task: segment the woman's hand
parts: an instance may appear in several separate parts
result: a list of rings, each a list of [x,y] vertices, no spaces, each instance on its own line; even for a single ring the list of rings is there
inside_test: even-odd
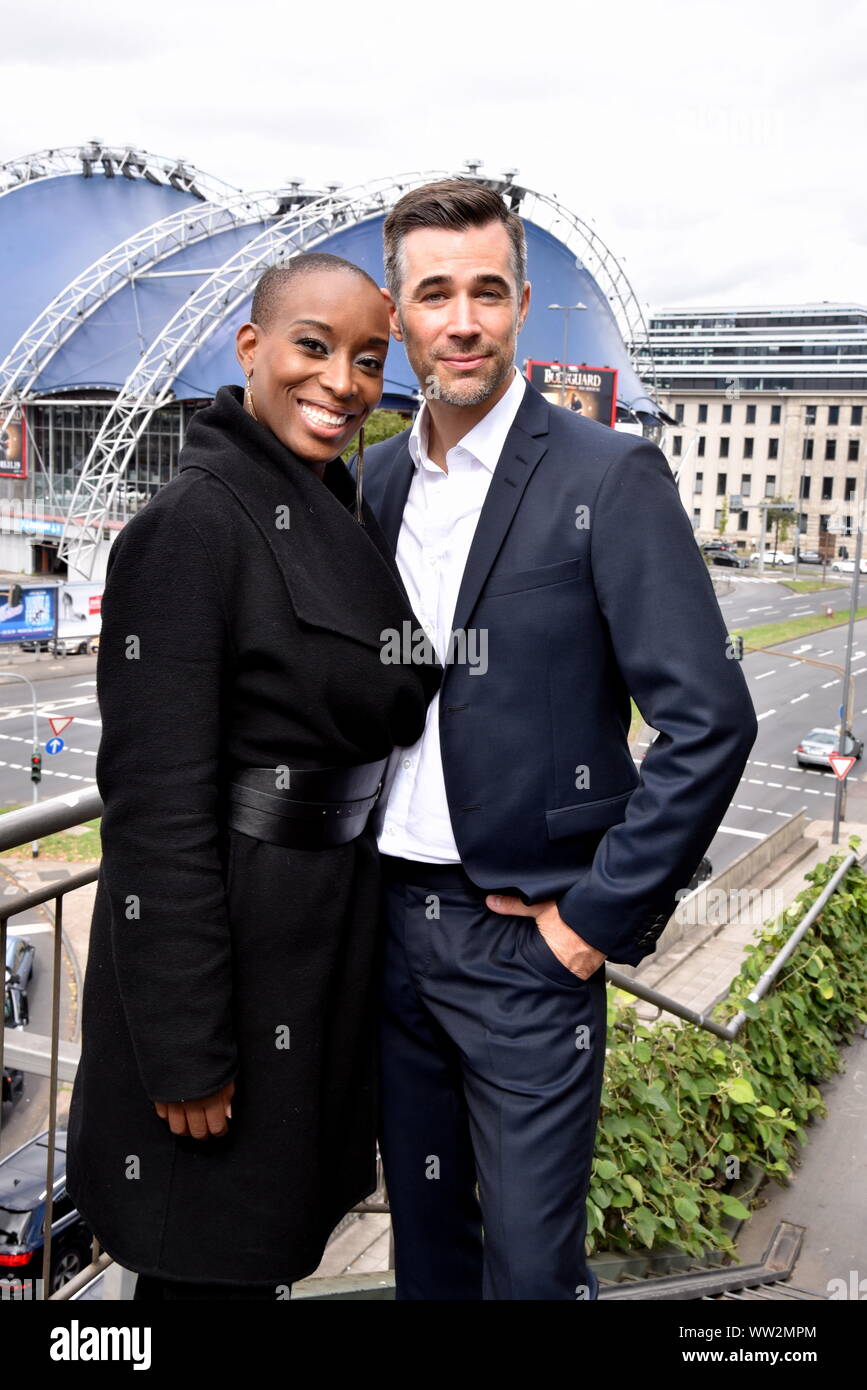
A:
[[[180,1137],[190,1137],[198,1139],[224,1135],[228,1132],[227,1118],[231,1118],[231,1099],[235,1090],[234,1081],[230,1081],[218,1091],[209,1096],[193,1100],[178,1102],[155,1102],[156,1111],[160,1118],[167,1119],[172,1133]]]

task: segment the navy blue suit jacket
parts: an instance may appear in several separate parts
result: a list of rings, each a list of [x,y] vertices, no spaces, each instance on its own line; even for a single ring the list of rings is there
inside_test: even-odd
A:
[[[491,480],[463,576],[451,630],[487,630],[487,671],[461,660],[460,642],[441,682],[439,716],[445,787],[456,844],[467,872],[482,889],[517,893],[526,903],[555,899],[563,920],[612,961],[634,964],[650,953],[729,807],[756,736],[757,722],[741,666],[727,655],[727,629],[668,462],[656,446],[551,404],[529,383]],[[394,549],[413,470],[407,431],[364,452],[364,493]],[[631,694],[646,721],[659,732],[638,773],[628,745]]]

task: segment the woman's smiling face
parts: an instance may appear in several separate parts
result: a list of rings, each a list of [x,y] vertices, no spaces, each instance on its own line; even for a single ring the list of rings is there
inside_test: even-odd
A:
[[[295,453],[312,462],[323,463],[340,455],[382,396],[384,366],[389,340],[389,318],[386,302],[380,290],[361,276],[340,268],[305,271],[281,288],[267,324],[245,323],[236,336],[237,357],[246,376],[253,375],[249,386],[256,417]]]

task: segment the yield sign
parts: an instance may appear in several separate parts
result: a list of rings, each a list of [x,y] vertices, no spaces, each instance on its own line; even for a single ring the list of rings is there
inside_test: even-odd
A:
[[[73,721],[74,716],[67,716],[69,717],[55,718],[49,717],[49,721],[53,733],[57,735]]]
[[[829,761],[836,775],[839,780],[844,780],[857,759],[851,756],[847,756],[837,753],[831,753],[829,756]]]

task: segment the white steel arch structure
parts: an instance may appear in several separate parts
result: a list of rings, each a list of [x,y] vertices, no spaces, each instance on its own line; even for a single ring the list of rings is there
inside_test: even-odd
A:
[[[280,199],[275,193],[241,194],[224,202],[206,202],[187,207],[155,222],[110,250],[72,280],[28,327],[0,365],[0,407],[14,407],[28,397],[42,371],[87,318],[124,286],[175,253],[227,229],[277,218]]]
[[[36,152],[0,164],[0,197],[37,180],[75,174],[91,178],[96,170],[101,170],[104,177],[120,176],[129,179],[143,178],[156,185],[173,187],[178,191],[191,193],[202,201],[222,201],[237,196],[241,190],[202,171],[185,160],[156,155],[130,146],[110,145],[95,140],[83,145],[59,147]]]
[[[119,393],[85,460],[58,545],[58,556],[83,575],[91,577],[94,556],[101,541],[104,520],[129,459],[155,411],[170,401],[172,384],[191,357],[246,297],[265,264],[275,264],[310,249],[340,228],[381,214],[409,187],[445,176],[441,170],[378,179],[341,193],[333,188],[327,195],[285,213],[209,276],[165,325]]]

